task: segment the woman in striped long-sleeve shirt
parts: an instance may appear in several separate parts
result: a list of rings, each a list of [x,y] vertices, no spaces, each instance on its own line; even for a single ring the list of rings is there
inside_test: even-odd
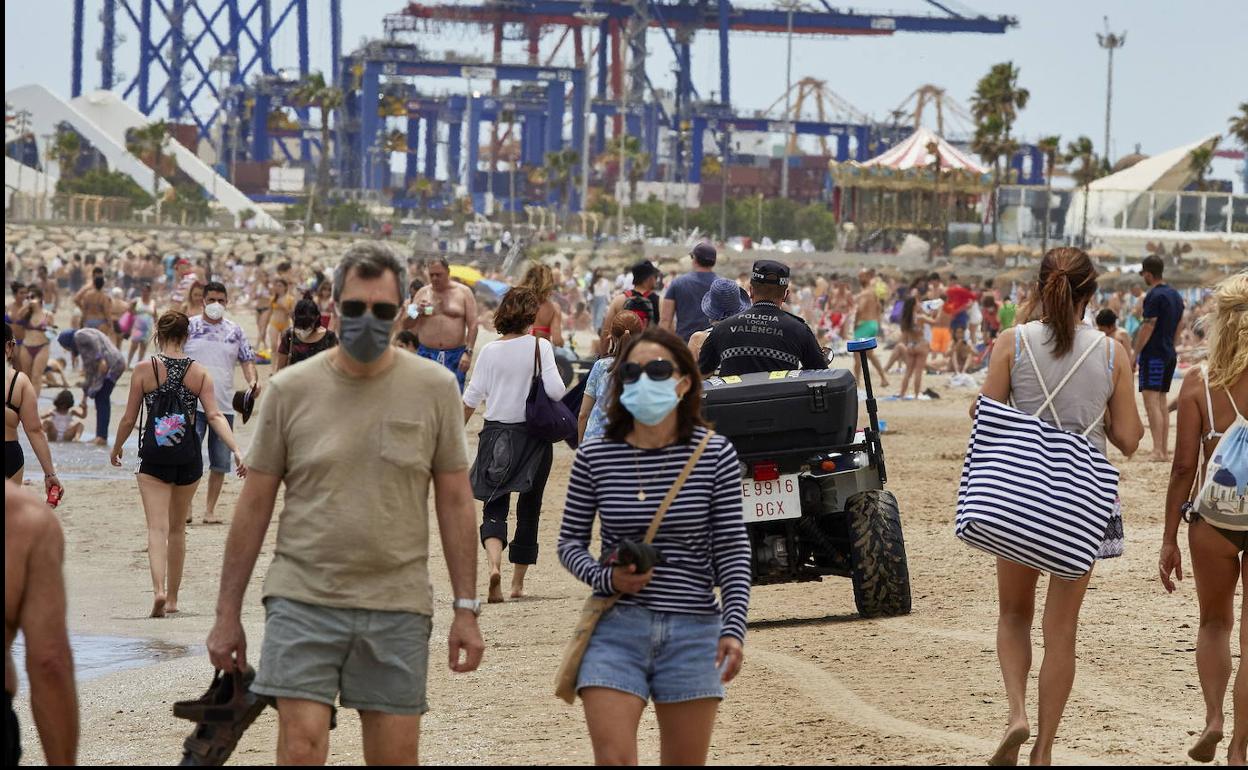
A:
[[[609,393],[607,435],[583,444],[573,465],[558,548],[561,563],[600,595],[623,594],[618,603],[600,619],[585,654],[577,682],[598,764],[637,764],[637,728],[647,701],[654,700],[660,727],[663,764],[704,764],[724,687],[740,670],[751,581],[749,542],[742,516],[740,468],[735,450],[725,438],[714,435],[666,514],[654,541],[661,560],[652,570],[638,575],[633,566],[613,566],[609,557],[623,541],[641,542],[658,506],[709,429],[700,419],[701,383],[696,364],[684,343],[672,333],[651,326],[624,346]],[[599,516],[605,565],[591,555],[589,546],[595,512]],[[719,586],[722,605],[713,592]]]

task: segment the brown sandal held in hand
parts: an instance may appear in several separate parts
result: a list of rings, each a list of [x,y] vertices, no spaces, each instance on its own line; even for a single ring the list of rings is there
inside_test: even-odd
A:
[[[195,730],[185,740],[181,766],[221,766],[228,760],[242,735],[268,704],[268,699],[250,692],[250,685],[255,677],[255,670],[247,666],[244,670],[228,673],[217,669],[209,689],[198,699],[176,702],[173,707],[174,716],[197,723]]]

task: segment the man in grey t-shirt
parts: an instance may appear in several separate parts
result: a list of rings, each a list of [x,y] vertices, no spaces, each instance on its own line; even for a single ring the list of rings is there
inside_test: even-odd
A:
[[[709,327],[710,323],[701,308],[702,300],[717,276],[713,271],[717,258],[716,248],[710,243],[703,241],[694,246],[690,254],[693,264],[691,272],[678,277],[669,285],[662,302],[660,326],[675,333],[687,342],[692,335]]]

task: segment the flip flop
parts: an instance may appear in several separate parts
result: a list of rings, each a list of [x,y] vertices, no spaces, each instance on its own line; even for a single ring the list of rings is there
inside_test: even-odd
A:
[[[255,677],[255,670],[247,666],[245,670],[226,673],[219,670],[214,673],[213,682],[203,696],[197,699],[175,702],[173,709],[174,716],[196,722],[195,730],[185,740],[181,766],[221,766],[228,760],[242,735],[269,703],[268,699],[249,691],[250,685]]]

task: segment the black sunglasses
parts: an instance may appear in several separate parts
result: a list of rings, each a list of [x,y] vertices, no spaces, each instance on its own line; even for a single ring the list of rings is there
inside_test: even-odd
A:
[[[637,382],[644,372],[652,381],[663,381],[672,377],[676,369],[672,362],[661,359],[650,360],[644,365],[633,362],[625,362],[620,365],[618,375],[623,383],[630,384]]]
[[[393,321],[399,314],[399,305],[394,303],[382,302],[371,304],[372,315],[381,321]],[[369,308],[369,303],[359,300],[345,300],[340,302],[340,313],[342,317],[353,318],[362,316]]]

